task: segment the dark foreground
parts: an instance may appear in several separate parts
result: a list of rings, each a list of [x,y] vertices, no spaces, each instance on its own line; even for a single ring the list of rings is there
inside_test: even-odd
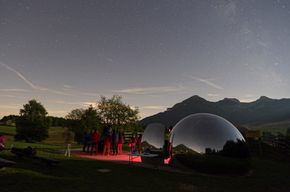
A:
[[[266,144],[262,146],[264,155],[260,156],[257,143],[250,144],[252,159],[251,165],[252,175],[243,177],[229,177],[207,176],[195,174],[189,174],[159,169],[160,170],[152,169],[151,166],[146,167],[136,166],[129,166],[127,160],[127,156],[119,157],[125,159],[113,161],[103,159],[98,159],[93,156],[87,156],[85,157],[73,155],[69,158],[53,150],[45,148],[39,149],[37,155],[62,161],[57,165],[48,166],[36,159],[18,158],[13,154],[8,151],[1,151],[0,157],[18,163],[13,167],[8,167],[0,171],[0,191],[78,191],[170,191],[264,191],[285,191],[289,191],[290,187],[290,164],[289,160],[290,156]]]

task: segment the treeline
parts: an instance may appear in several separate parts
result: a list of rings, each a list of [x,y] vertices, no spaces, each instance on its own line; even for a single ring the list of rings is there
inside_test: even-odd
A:
[[[264,132],[262,132],[262,135],[261,135],[263,139],[267,140],[271,139],[275,137],[280,138],[285,138],[290,139],[290,127],[288,128],[287,129],[285,133],[278,132],[278,133],[279,134],[275,135],[271,132],[270,131]]]
[[[18,117],[20,116],[18,115],[11,115],[7,116],[4,116],[0,121],[3,124],[10,126],[16,126],[16,122]],[[56,127],[67,127],[68,123],[67,125],[67,121],[66,119],[61,117],[57,117],[49,116],[51,118],[52,122],[51,126]]]
[[[48,136],[49,127],[56,126],[67,127],[69,131],[75,132],[75,141],[81,144],[83,136],[86,132],[92,132],[97,128],[101,134],[104,128],[110,128],[110,130],[114,129],[121,133],[128,131],[135,132],[143,132],[145,126],[139,125],[139,107],[133,107],[121,101],[122,97],[115,94],[112,98],[108,99],[102,95],[100,101],[96,103],[94,108],[92,104],[86,109],[73,109],[65,118],[48,116],[48,113],[43,105],[35,99],[31,100],[20,109],[19,116],[14,115],[6,116],[1,119],[2,124],[4,124],[12,126],[16,126],[16,135],[13,137],[17,140],[24,140],[27,142],[39,142],[46,139]]]
[[[15,124],[17,119],[19,116],[17,115],[10,115],[8,116],[4,116],[0,121],[2,123],[7,124],[8,121],[10,121]]]
[[[67,125],[67,119],[61,117],[57,117],[49,116],[52,120],[52,126],[55,127],[67,127],[68,123]]]

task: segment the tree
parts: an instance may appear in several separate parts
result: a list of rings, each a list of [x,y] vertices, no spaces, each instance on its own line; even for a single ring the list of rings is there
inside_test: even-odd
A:
[[[81,120],[81,118],[84,112],[84,109],[75,109],[71,111],[66,117],[66,119],[75,121],[76,120]]]
[[[93,108],[91,104],[88,109],[84,110],[85,109],[76,109],[71,111],[66,117],[68,125],[69,130],[70,130],[75,133],[75,140],[79,143],[83,142],[82,141],[82,138],[85,132],[90,132],[97,128],[100,132],[100,120],[97,113],[96,109]]]
[[[110,99],[106,99],[106,97],[102,96],[101,95],[101,99],[97,104],[99,117],[101,118],[101,122],[104,124],[110,125],[114,128],[120,131],[129,125],[137,125],[139,119],[138,115],[139,111],[138,107],[131,108],[130,105],[125,104],[121,101],[122,97],[117,95],[115,95]]]
[[[290,127],[288,128],[287,129],[285,135],[286,140],[287,139],[290,139]]]
[[[290,126],[288,129],[287,127],[286,134],[286,135],[290,135]]]
[[[284,136],[284,134],[280,132],[278,132],[277,135],[277,137],[283,138]]]
[[[90,132],[94,130],[94,129],[99,127],[99,122],[100,120],[97,113],[97,110],[92,107],[92,105],[90,105],[88,109],[85,110],[83,114],[81,119],[82,123],[83,126],[85,131]]]
[[[10,126],[12,124],[12,120],[7,120],[6,123],[6,125]]]
[[[118,130],[119,131],[127,129],[128,131],[128,127],[133,128],[138,131],[139,129],[143,130],[140,126],[138,130],[138,123],[139,117],[137,114],[139,113],[139,109],[136,106],[133,110],[129,105],[125,104],[121,101],[122,97],[120,96],[114,95],[112,99],[107,99],[103,96],[101,96],[101,101],[97,105],[97,110],[91,104],[87,110],[81,109],[75,109],[70,112],[66,117],[68,127],[71,131],[75,133],[75,139],[78,143],[82,143],[82,138],[85,132],[90,132],[97,128],[101,134],[103,130],[103,125],[109,125]]]
[[[51,125],[51,118],[47,116],[48,113],[42,104],[37,102],[35,99],[28,101],[28,104],[23,105],[24,109],[20,109],[20,116],[17,120],[16,125],[16,132],[15,139],[18,140],[24,140],[27,142],[39,142],[48,138],[48,130]]]
[[[271,137],[275,136],[274,135],[272,132],[268,131],[266,132],[262,132],[262,137],[266,138]]]
[[[83,142],[82,141],[82,137],[84,133],[84,130],[82,130],[82,125],[81,127],[82,121],[81,123],[82,116],[84,113],[84,109],[74,109],[65,117],[67,121],[67,125],[69,130],[75,133],[75,140],[79,143]]]

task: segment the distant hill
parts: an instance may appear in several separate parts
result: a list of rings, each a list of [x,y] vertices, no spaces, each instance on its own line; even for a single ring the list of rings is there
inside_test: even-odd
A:
[[[139,121],[140,124],[160,123],[166,126],[173,126],[186,116],[197,113],[209,113],[218,115],[228,120],[233,124],[247,124],[257,122],[273,122],[282,121],[290,119],[290,99],[272,99],[265,96],[261,96],[258,100],[248,103],[241,102],[237,99],[233,98],[226,98],[222,100],[215,102],[211,102],[204,99],[196,95],[176,104],[172,108],[168,108],[166,111],[147,117]]]

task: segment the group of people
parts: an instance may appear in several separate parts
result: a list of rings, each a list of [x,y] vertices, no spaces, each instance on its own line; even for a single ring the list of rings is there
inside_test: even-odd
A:
[[[90,134],[87,132],[86,131],[83,137],[83,153],[85,153],[85,149],[87,146],[87,153],[91,153],[92,156],[94,152],[96,156],[98,153],[98,142],[100,138],[100,135],[97,129],[95,129],[94,132],[90,133]],[[89,151],[89,147],[91,146],[91,151]],[[95,147],[95,151],[94,149]]]
[[[103,133],[104,136],[102,152],[103,155],[110,155],[110,150],[112,145],[113,156],[114,155],[121,155],[122,153],[122,146],[124,143],[124,138],[122,134],[117,132],[114,128],[112,134],[111,133],[109,129],[105,129]],[[100,135],[97,129],[95,129],[94,132],[90,133],[86,132],[85,133],[83,137],[83,153],[90,153],[91,155],[95,154],[96,156],[98,153],[98,145],[100,137]],[[141,152],[141,143],[142,135],[140,135],[137,140],[134,135],[133,135],[130,140],[129,147],[131,147],[131,151],[135,150],[136,143],[138,146],[138,150],[140,154]],[[91,150],[89,150],[89,149],[91,145]]]
[[[121,155],[122,153],[122,146],[124,142],[124,139],[121,133],[118,133],[114,128],[113,131],[112,136],[107,132],[104,137],[104,145],[103,154],[104,156],[106,152],[108,156],[109,155],[111,146],[112,144],[113,154],[114,155]]]
[[[117,132],[114,128],[112,136],[110,133],[106,131],[102,134],[104,134],[104,139],[103,146],[104,144],[103,151],[103,156],[106,152],[108,156],[109,155],[111,146],[112,144],[113,150],[113,155],[120,155],[122,152],[122,146],[124,142],[124,141],[123,137],[121,133],[117,133]],[[83,137],[83,153],[87,152],[88,153],[97,155],[99,146],[98,145],[100,137],[100,135],[97,129],[94,129],[96,130],[92,133],[85,132],[85,133]],[[91,152],[89,149],[91,145]],[[86,149],[87,147],[87,151]]]
[[[141,146],[142,134],[140,134],[137,140],[135,137],[135,135],[132,135],[132,136],[129,143],[129,147],[131,147],[131,151],[132,153],[135,149],[137,143],[138,148],[138,152],[141,153]]]

